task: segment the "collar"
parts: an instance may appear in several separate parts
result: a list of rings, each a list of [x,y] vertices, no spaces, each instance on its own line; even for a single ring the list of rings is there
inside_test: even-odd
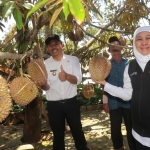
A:
[[[63,57],[61,61],[64,59],[64,60],[67,59],[66,56],[66,54],[63,54]],[[56,61],[56,59],[55,61],[51,55],[50,60],[52,62]]]
[[[120,61],[122,61],[126,60],[125,56],[124,58],[123,56]],[[112,58],[109,60],[112,61],[117,62]]]

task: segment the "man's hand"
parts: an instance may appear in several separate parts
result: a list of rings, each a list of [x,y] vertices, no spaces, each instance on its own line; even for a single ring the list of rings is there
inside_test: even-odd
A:
[[[104,108],[105,113],[109,113],[110,110],[109,109],[108,103],[104,103],[103,106],[103,110]]]
[[[59,72],[58,76],[61,81],[63,81],[67,80],[68,75],[64,70],[62,66],[63,65],[60,66],[61,72]]]
[[[35,81],[35,84],[40,87],[45,85],[47,83],[46,80],[44,81]]]
[[[38,81],[35,81],[35,84],[40,87],[41,87],[41,89],[45,90],[49,90],[50,89],[50,85],[48,84],[46,80],[42,82]]]

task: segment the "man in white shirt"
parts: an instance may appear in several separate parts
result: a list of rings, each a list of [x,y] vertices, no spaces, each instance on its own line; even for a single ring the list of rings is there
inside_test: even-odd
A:
[[[80,65],[79,61],[77,57],[63,54],[63,48],[64,46],[60,39],[58,35],[54,35],[49,37],[45,40],[45,42],[47,51],[50,53],[51,57],[46,60],[45,59],[45,64],[48,75],[48,77],[47,81],[38,84],[42,89],[46,91],[47,107],[49,117],[50,125],[54,135],[53,144],[53,150],[65,150],[65,143],[64,139],[65,133],[65,120],[66,120],[69,126],[72,133],[73,138],[75,142],[75,146],[77,150],[91,150],[87,147],[87,143],[84,134],[82,130],[82,126],[80,118],[80,106],[76,96],[77,94],[77,84],[81,83],[82,79],[82,74]]]

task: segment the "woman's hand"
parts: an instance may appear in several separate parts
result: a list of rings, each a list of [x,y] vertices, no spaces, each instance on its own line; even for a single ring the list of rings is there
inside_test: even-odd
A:
[[[106,83],[106,81],[105,80],[101,81],[98,81],[96,80],[91,76],[92,81],[99,84],[105,85]]]

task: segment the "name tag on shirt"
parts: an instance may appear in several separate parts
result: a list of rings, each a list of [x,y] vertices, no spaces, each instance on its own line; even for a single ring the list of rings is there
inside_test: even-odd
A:
[[[58,70],[50,70],[51,73],[52,71],[52,75],[55,76],[56,76],[56,71]]]

